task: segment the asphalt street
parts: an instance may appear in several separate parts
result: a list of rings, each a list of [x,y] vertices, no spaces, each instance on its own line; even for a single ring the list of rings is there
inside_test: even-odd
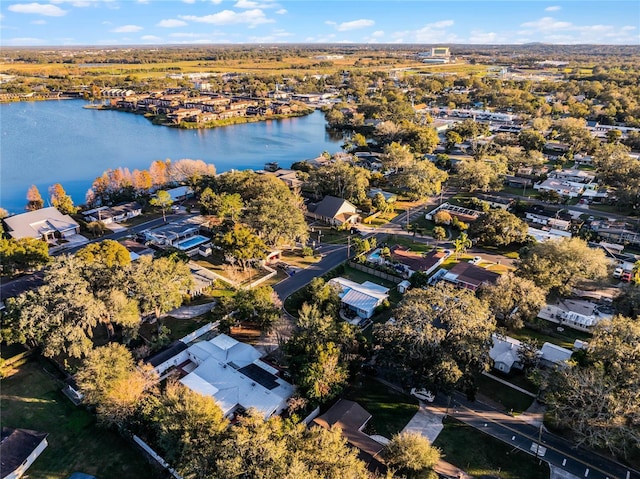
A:
[[[576,476],[592,479],[640,479],[640,473],[593,451],[576,446],[542,428],[535,427],[479,401],[469,402],[461,393],[454,393],[450,403],[447,396],[442,395],[436,399],[434,404],[447,411],[449,415],[508,444],[513,445],[512,453],[526,452]]]

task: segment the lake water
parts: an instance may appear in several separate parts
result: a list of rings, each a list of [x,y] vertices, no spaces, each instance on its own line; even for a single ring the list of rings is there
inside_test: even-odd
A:
[[[81,99],[55,101],[14,103],[0,105],[0,206],[13,213],[24,212],[28,187],[35,183],[46,202],[48,195],[48,187],[60,182],[76,204],[82,204],[93,180],[109,168],[147,169],[153,160],[200,159],[215,165],[218,172],[234,169],[262,169],[265,163],[274,161],[287,168],[292,162],[318,157],[324,150],[333,153],[340,151],[341,140],[330,138],[325,129],[324,115],[318,111],[304,117],[244,124],[211,129],[185,130],[154,125],[142,116],[129,113],[107,110],[102,111],[81,108],[87,103]]]

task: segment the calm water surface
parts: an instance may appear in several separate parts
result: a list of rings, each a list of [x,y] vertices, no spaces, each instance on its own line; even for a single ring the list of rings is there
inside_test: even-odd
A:
[[[288,167],[293,162],[316,157],[325,150],[334,153],[339,151],[342,141],[330,138],[325,129],[324,115],[318,111],[305,117],[245,124],[205,130],[183,130],[153,125],[142,116],[122,112],[89,110],[81,107],[87,103],[81,100],[14,103],[0,105],[0,206],[14,213],[22,212],[26,203],[26,193],[29,186],[35,183],[46,202],[48,187],[60,182],[76,204],[82,204],[93,180],[109,168],[126,167],[130,169],[146,169],[155,160],[191,158],[213,163],[219,172],[235,169],[261,169],[266,162],[277,161],[281,167]]]

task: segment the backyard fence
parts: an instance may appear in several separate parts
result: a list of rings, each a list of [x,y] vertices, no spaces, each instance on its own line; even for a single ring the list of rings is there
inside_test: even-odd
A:
[[[395,275],[389,274],[367,266],[351,261],[349,261],[349,266],[353,268],[371,275],[377,277],[390,281],[396,284],[398,284],[405,279]]]
[[[164,468],[176,479],[183,479],[167,462],[150,447],[147,443],[137,436],[133,434],[133,439],[136,444],[142,448],[145,452],[155,460]]]

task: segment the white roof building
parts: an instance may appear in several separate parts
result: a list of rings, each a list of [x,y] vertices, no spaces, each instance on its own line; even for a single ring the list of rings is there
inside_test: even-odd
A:
[[[12,216],[5,218],[4,221],[12,238],[16,239],[27,238],[43,239],[48,240],[57,237],[65,238],[79,233],[79,224],[68,215],[63,214],[54,207],[48,207]]]
[[[494,362],[494,368],[504,373],[509,373],[513,367],[520,368],[518,363],[519,359],[519,353],[521,346],[521,342],[517,339],[496,334],[492,334],[493,345],[489,352],[489,355]]]
[[[540,350],[541,354],[540,360],[550,365],[555,365],[564,366],[573,354],[571,350],[555,345],[551,343],[545,342]]]
[[[294,392],[294,386],[277,376],[278,371],[259,359],[261,355],[253,346],[240,342],[222,333],[211,340],[194,343],[187,350],[187,355],[192,364],[182,368],[193,370],[179,381],[198,393],[214,397],[226,417],[241,409],[255,408],[267,418],[284,410],[287,406],[287,402]]]
[[[389,289],[385,287],[369,281],[360,284],[342,277],[330,279],[329,284],[339,287],[339,295],[343,304],[353,311],[361,318],[368,319],[373,315],[375,308],[384,302],[388,297]]]

